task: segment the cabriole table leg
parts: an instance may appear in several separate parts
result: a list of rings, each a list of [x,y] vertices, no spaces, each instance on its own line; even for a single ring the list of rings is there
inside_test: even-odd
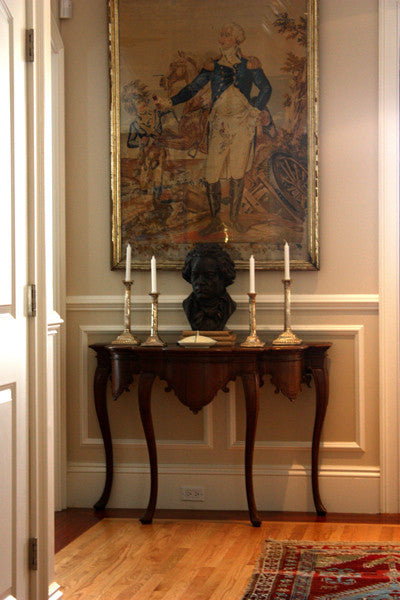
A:
[[[151,391],[155,376],[153,373],[142,373],[139,380],[138,391],[139,406],[141,419],[148,449],[150,463],[151,477],[151,486],[149,502],[146,510],[144,514],[140,519],[142,524],[150,524],[152,521],[156,505],[158,489],[158,475],[157,456],[155,438],[151,412]]]
[[[106,507],[111,491],[113,479],[113,453],[111,432],[110,427],[107,408],[107,382],[110,376],[111,370],[111,363],[109,353],[105,347],[98,346],[94,345],[89,346],[97,352],[97,365],[94,378],[94,399],[96,412],[105,450],[106,468],[106,478],[104,488],[102,494],[99,499],[94,505],[95,510],[102,510]]]
[[[254,527],[260,527],[261,521],[257,511],[254,495],[252,467],[253,469],[253,457],[256,431],[259,408],[259,377],[257,373],[247,373],[241,375],[244,391],[246,403],[246,429],[245,462],[245,472],[246,490],[250,520]]]
[[[326,516],[327,511],[322,502],[320,497],[318,472],[319,464],[319,451],[322,429],[327,408],[329,390],[328,377],[325,360],[319,368],[312,366],[311,368],[316,390],[316,408],[315,419],[312,442],[312,486],[315,509],[319,516]]]

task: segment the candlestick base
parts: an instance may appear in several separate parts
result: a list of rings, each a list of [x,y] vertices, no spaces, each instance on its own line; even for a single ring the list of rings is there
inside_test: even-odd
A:
[[[239,345],[242,347],[264,347],[265,343],[261,341],[259,337],[255,333],[249,335],[244,342]]]
[[[301,339],[297,337],[291,329],[287,329],[278,336],[272,343],[274,345],[297,345],[302,343]]]
[[[160,339],[160,338],[157,334],[155,335],[150,335],[142,345],[142,347],[150,347],[148,346],[155,347],[163,347],[167,346],[167,343]]]
[[[112,344],[130,345],[135,346],[140,345],[141,341],[133,335],[130,331],[126,330],[119,335],[117,339],[112,342]]]

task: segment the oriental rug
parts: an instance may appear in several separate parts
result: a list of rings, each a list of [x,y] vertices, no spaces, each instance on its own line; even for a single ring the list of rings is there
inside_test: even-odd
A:
[[[247,590],[242,600],[400,600],[400,544],[384,543],[367,543],[288,541],[267,540]]]

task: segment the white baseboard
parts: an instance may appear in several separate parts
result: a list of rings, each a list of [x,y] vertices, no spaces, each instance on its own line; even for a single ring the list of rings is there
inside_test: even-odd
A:
[[[247,510],[243,465],[159,465],[159,490],[157,507],[173,509]],[[358,513],[380,513],[380,471],[378,467],[336,467],[327,466],[320,469],[320,489],[322,500],[329,512]],[[312,497],[310,469],[300,465],[291,467],[261,466],[254,467],[253,475],[256,503],[259,510],[290,511],[303,511],[312,512],[314,508]],[[124,464],[115,467],[112,493],[108,504],[108,508],[145,508],[148,500],[150,478],[148,465]],[[102,463],[70,463],[68,469],[68,507],[91,507],[99,498],[103,489],[106,469]],[[189,502],[180,500],[180,489],[182,485],[189,486],[204,487],[205,502]]]

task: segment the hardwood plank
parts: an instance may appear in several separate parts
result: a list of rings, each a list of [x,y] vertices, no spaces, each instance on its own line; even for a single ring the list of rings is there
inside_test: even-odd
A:
[[[133,518],[126,518],[133,512],[120,511],[115,518],[93,516],[77,511],[77,531],[84,527],[84,514],[88,517],[86,525],[96,523],[57,553],[55,560],[56,580],[62,587],[64,600],[233,600],[241,598],[248,583],[265,538],[280,539],[334,541],[400,541],[400,526],[398,517],[364,516],[364,520],[345,515],[321,519],[312,515],[298,515],[291,521],[288,514],[268,513],[259,529],[250,526],[247,513],[233,513],[229,519],[217,512],[217,519],[157,519],[150,525],[143,525],[136,519],[142,511],[136,511]],[[64,530],[72,514],[63,517],[62,528]],[[68,539],[65,530],[63,536]]]
[[[76,508],[71,508],[55,513],[55,546],[57,552],[83,532],[103,518],[138,518],[143,514],[143,509],[108,509],[101,511],[97,511],[87,508],[82,509]],[[383,524],[400,524],[400,514],[391,515],[379,514],[352,514],[330,513],[325,517],[319,517],[314,513],[261,511],[260,515],[263,521],[273,522],[277,521],[302,522],[360,523]],[[235,511],[187,510],[157,509],[156,514],[157,519],[197,520],[245,521],[249,518],[247,511]]]

